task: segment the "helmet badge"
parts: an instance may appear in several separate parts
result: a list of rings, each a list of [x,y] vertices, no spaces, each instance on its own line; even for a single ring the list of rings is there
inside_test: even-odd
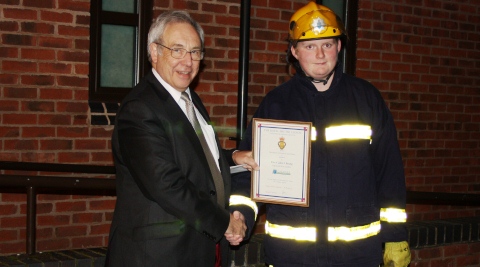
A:
[[[314,18],[311,25],[312,32],[316,35],[320,34],[326,31],[327,29],[326,24],[323,19],[319,18]]]

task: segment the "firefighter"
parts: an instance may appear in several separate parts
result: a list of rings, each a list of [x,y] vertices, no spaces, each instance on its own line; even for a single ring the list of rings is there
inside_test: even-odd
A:
[[[402,160],[397,139],[397,133],[392,116],[378,90],[365,80],[343,73],[339,55],[347,40],[343,23],[333,11],[324,6],[310,2],[292,15],[289,26],[289,47],[286,56],[297,72],[293,77],[267,94],[254,114],[254,118],[311,122],[317,136],[311,143],[310,174],[310,198],[308,207],[275,204],[253,203],[250,198],[250,171],[234,175],[232,183],[234,195],[231,199],[231,205],[243,205],[250,230],[260,205],[266,205],[266,214],[264,247],[266,264],[276,267],[315,266],[378,267],[384,262],[385,266],[406,267],[410,262],[410,252],[407,240],[406,219],[406,187]],[[251,122],[246,135],[234,157],[251,152],[252,146]]]

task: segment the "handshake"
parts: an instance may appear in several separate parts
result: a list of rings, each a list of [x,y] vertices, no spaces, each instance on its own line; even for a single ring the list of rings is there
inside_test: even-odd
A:
[[[238,211],[234,211],[230,216],[230,220],[229,225],[224,235],[225,235],[226,239],[230,242],[230,245],[235,246],[239,245],[243,240],[244,239],[247,228],[243,214]]]

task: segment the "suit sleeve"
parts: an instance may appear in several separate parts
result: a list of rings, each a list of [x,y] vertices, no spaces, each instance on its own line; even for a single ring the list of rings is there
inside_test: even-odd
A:
[[[235,209],[239,211],[244,215],[246,220],[246,224],[248,228],[246,235],[248,239],[251,235],[258,215],[259,209],[259,205],[251,200],[250,194],[251,190],[251,171],[244,171],[232,175],[232,195],[230,199],[230,209],[232,213]],[[243,139],[239,146],[239,150],[251,150],[251,123],[247,129],[244,140]]]
[[[173,141],[181,132],[177,128],[182,126],[169,124],[161,120],[158,115],[142,101],[134,100],[123,104],[122,108],[117,116],[118,140],[122,163],[127,166],[131,175],[145,196],[152,201],[156,202],[163,210],[185,222],[189,226],[217,241],[222,237],[229,224],[229,212],[219,205],[209,196],[208,180],[209,170],[196,159],[197,155],[188,149],[188,144],[178,148]],[[188,151],[178,151],[183,148]]]
[[[236,149],[224,149],[222,150],[225,157],[226,158],[229,165],[230,166],[234,166],[236,165],[233,160],[232,155],[235,150]]]

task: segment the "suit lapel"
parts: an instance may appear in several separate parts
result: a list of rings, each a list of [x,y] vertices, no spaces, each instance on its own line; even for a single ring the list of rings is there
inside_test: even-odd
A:
[[[150,85],[149,87],[153,90],[154,94],[158,96],[155,101],[155,98],[149,99],[146,101],[154,101],[153,105],[156,106],[162,105],[164,111],[160,116],[161,118],[165,118],[169,121],[171,126],[176,133],[180,135],[185,135],[186,139],[188,139],[194,152],[199,155],[204,155],[203,149],[193,128],[191,124],[186,116],[179,106],[177,102],[172,98],[170,94],[157,79],[153,74],[154,73],[149,73],[146,77]],[[207,164],[206,158],[204,164]],[[158,104],[157,100],[160,102]]]
[[[184,113],[173,99],[170,94],[161,84],[151,72],[146,77],[152,88],[165,107],[165,109],[169,111],[168,114],[172,121],[176,122],[180,122],[183,132],[191,142],[193,148],[196,153],[203,156],[204,160],[204,166],[208,166],[203,149],[193,128]],[[217,135],[215,131],[215,137],[218,149],[219,149],[220,155],[219,165],[224,182],[225,190],[230,188],[229,170],[227,161],[224,157]],[[209,125],[210,123],[210,118],[207,111],[200,98],[193,90],[190,90],[192,101],[197,109]],[[226,203],[228,203],[228,199],[226,199]]]

